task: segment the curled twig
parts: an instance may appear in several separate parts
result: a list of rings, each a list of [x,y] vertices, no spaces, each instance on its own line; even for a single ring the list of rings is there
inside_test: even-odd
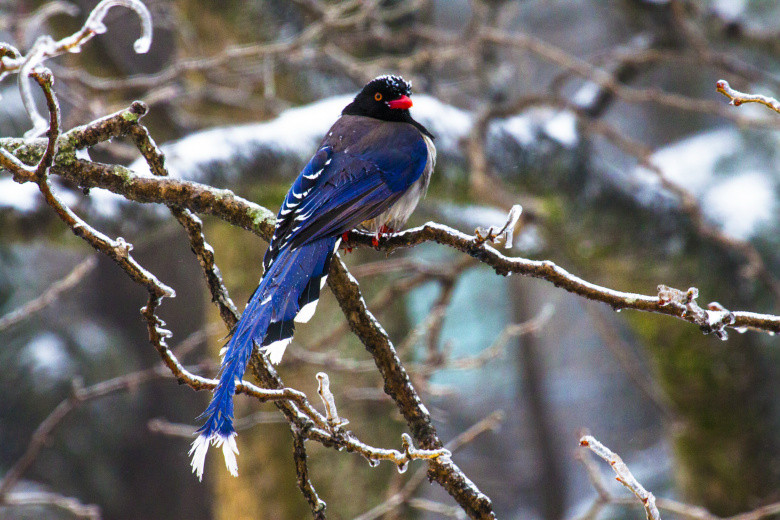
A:
[[[39,136],[46,128],[45,120],[38,111],[32,93],[29,78],[46,60],[68,52],[79,52],[82,46],[96,35],[107,31],[103,21],[109,9],[115,6],[124,6],[136,12],[141,20],[142,33],[134,44],[134,50],[138,53],[147,53],[152,41],[152,27],[151,16],[145,5],[139,0],[102,0],[91,12],[80,30],[66,37],[56,41],[50,35],[43,35],[36,40],[27,54],[22,54],[17,50],[7,46],[12,50],[0,58],[0,80],[10,73],[18,72],[19,87],[24,105],[33,123],[33,128],[25,134],[25,138]]]
[[[518,204],[512,206],[507,216],[507,220],[502,227],[492,226],[486,230],[478,229],[475,232],[477,239],[474,243],[481,245],[487,241],[494,242],[503,236],[505,241],[504,248],[511,249],[513,245],[513,236],[514,232],[522,213],[522,206]]]
[[[317,391],[321,398],[326,410],[326,416],[328,424],[334,432],[349,422],[348,420],[339,417],[334,397],[330,389],[330,384],[328,375],[324,372],[320,372],[315,375],[318,381],[318,389]]]

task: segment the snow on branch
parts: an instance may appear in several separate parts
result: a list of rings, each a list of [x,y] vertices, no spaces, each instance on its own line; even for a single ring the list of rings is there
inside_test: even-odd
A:
[[[764,105],[780,114],[780,101],[771,97],[758,94],[751,94],[743,93],[732,88],[726,80],[719,80],[716,84],[716,90],[730,99],[729,105],[739,106],[746,103],[758,103]]]

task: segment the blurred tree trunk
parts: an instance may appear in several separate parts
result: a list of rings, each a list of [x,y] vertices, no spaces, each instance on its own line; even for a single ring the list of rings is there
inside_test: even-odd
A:
[[[562,518],[565,510],[565,473],[562,467],[561,454],[567,450],[560,450],[554,441],[557,437],[554,431],[554,423],[551,408],[546,398],[549,394],[545,387],[545,372],[543,364],[543,356],[540,356],[537,334],[532,332],[524,335],[520,338],[516,356],[518,371],[520,375],[520,383],[517,387],[517,400],[525,403],[522,407],[528,411],[527,421],[529,423],[536,453],[538,478],[535,484],[536,490],[534,496],[539,497],[538,509],[541,517],[547,520],[558,520]],[[508,279],[512,301],[513,323],[523,323],[533,318],[538,311],[539,305],[528,298],[529,294],[527,280],[516,276]]]
[[[697,331],[685,331],[668,342],[655,342],[651,350],[661,383],[676,408],[676,419],[666,426],[675,456],[675,477],[686,499],[702,505],[714,514],[728,516],[753,509],[767,502],[777,500],[780,483],[778,476],[778,451],[775,416],[772,403],[776,396],[777,379],[770,373],[768,356],[754,342],[755,337],[732,334],[728,342],[722,342],[712,337],[702,338],[694,336]]]

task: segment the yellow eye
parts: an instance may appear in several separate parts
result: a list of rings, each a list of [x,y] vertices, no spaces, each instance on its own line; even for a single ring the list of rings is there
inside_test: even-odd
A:
[[[383,95],[379,92],[377,92],[376,94],[375,92],[374,98],[376,101],[380,101],[383,99]]]

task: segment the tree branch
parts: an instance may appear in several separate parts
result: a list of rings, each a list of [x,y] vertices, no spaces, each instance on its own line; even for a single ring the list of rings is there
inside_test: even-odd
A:
[[[732,89],[726,80],[719,80],[716,84],[716,90],[730,99],[729,105],[739,106],[745,103],[759,103],[779,113],[780,113],[780,101],[774,98],[757,94],[748,94]]]

